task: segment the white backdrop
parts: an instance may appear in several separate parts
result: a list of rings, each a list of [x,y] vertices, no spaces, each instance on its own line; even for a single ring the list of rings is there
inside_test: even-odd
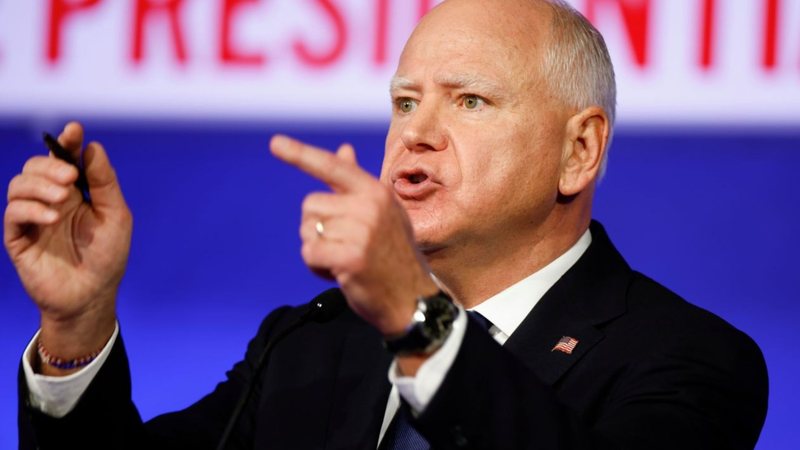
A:
[[[436,4],[437,0],[0,0],[0,116],[20,117],[72,116],[295,120],[385,120],[389,114],[388,83],[403,43],[422,11]],[[619,89],[619,121],[624,124],[713,124],[800,125],[800,0],[573,0],[573,4],[591,18],[607,38],[617,70]]]

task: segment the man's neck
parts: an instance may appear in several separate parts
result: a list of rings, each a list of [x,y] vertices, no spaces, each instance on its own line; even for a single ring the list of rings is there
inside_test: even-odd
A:
[[[507,240],[503,243],[493,242],[491,246],[483,246],[472,248],[465,247],[459,250],[444,249],[429,257],[429,263],[436,276],[465,308],[471,308],[536,272],[560,256],[575,244],[588,227],[588,219],[585,225],[569,227],[556,227],[550,232],[537,239],[535,235],[522,236],[515,240]]]

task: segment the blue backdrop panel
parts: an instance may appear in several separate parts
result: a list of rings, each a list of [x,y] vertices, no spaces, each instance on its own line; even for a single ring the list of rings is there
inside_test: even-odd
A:
[[[240,356],[263,316],[278,305],[303,303],[330,284],[313,277],[301,262],[297,232],[300,204],[305,193],[325,187],[273,159],[266,148],[270,135],[279,130],[331,149],[346,139],[356,146],[360,161],[376,174],[381,160],[385,127],[375,125],[309,126],[274,124],[216,126],[148,123],[88,123],[88,138],[102,141],[110,152],[135,217],[133,249],[120,296],[119,315],[131,361],[135,399],[144,418],[187,405],[211,389]],[[800,247],[797,230],[799,190],[796,174],[800,163],[800,134],[770,131],[619,131],[611,153],[609,173],[599,189],[595,212],[631,265],[658,280],[696,304],[712,310],[752,336],[765,352],[771,376],[770,412],[758,449],[800,448],[793,411],[798,398],[793,389],[798,378],[798,320],[796,255]],[[0,258],[0,448],[16,447],[16,376],[20,353],[37,326],[38,315],[22,289],[7,258]],[[7,123],[0,125],[0,181],[5,185],[30,155],[44,152],[39,136],[43,128],[57,132],[62,123]]]

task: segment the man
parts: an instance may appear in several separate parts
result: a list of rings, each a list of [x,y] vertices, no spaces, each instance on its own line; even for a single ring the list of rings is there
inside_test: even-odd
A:
[[[744,449],[755,445],[766,411],[766,370],[759,350],[750,339],[720,319],[689,304],[627,266],[598,223],[590,223],[594,187],[603,169],[613,121],[615,91],[612,68],[601,36],[579,15],[561,3],[530,0],[447,0],[424,18],[407,42],[392,83],[393,113],[380,181],[359,168],[353,148],[344,144],[334,155],[278,135],[271,141],[272,154],[330,185],[332,192],[310,194],[302,204],[302,258],[318,274],[335,279],[341,289],[321,294],[320,303],[345,298],[348,308],[323,323],[309,323],[287,332],[307,308],[280,308],[267,317],[242,360],[214,392],[189,408],[142,424],[131,400],[127,360],[115,320],[114,299],[124,269],[131,233],[131,218],[104,150],[98,143],[88,144],[84,154],[92,204],[83,203],[73,186],[77,170],[53,158],[33,157],[10,185],[4,240],[26,289],[42,311],[42,329],[25,354],[20,384],[22,447],[214,448],[251,378],[255,387],[227,443],[232,448],[413,448]],[[74,153],[81,148],[82,128],[70,123],[59,140]],[[263,372],[256,367],[268,342],[275,344]],[[482,314],[489,321],[464,313],[465,308]]]

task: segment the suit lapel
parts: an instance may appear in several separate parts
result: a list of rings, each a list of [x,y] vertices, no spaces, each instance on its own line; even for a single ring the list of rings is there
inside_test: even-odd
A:
[[[591,226],[592,244],[573,267],[546,293],[506,343],[505,347],[528,365],[542,381],[552,386],[576,363],[605,337],[599,326],[625,313],[625,294],[632,272],[610,241],[599,223],[593,222]],[[571,354],[553,349],[562,337],[568,337],[578,341]]]
[[[538,329],[526,327],[523,334],[523,329],[518,330],[507,342],[505,346],[513,354],[520,358],[538,377],[542,381],[548,385],[554,385],[562,375],[579,360],[595,345],[602,340],[604,336],[602,332],[593,327],[577,323],[553,322]],[[553,349],[562,337],[570,337],[577,340],[577,344],[570,355]]]

